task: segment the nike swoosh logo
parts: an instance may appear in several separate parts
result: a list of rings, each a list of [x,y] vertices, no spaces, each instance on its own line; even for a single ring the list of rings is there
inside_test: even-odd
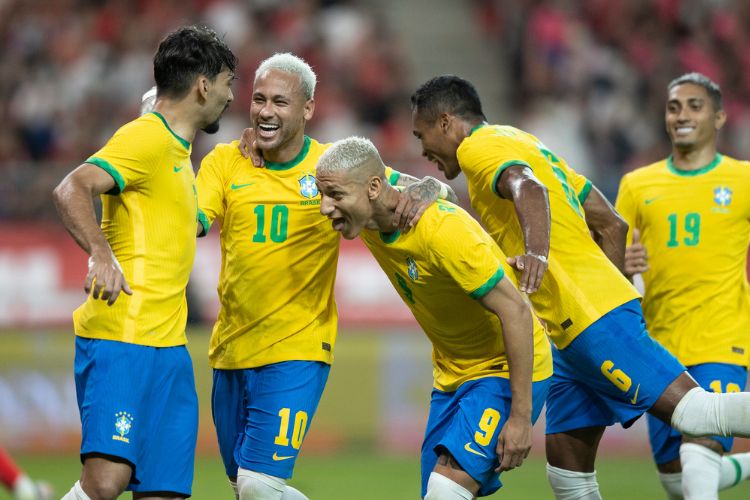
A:
[[[229,187],[233,190],[235,190],[250,186],[251,186],[255,183],[238,184],[234,184],[234,183]]]
[[[640,388],[640,384],[637,385],[635,392],[634,397],[630,400],[631,404],[636,404],[638,396],[639,388]]]
[[[487,458],[487,456],[483,453],[472,448],[472,442],[470,441],[465,444],[464,449],[469,452],[482,457]]]
[[[272,459],[275,461],[281,461],[289,459],[294,458],[294,456],[279,456],[275,451],[272,457]]]
[[[657,197],[647,199],[644,201],[645,205],[648,205],[661,198],[659,197],[661,196],[657,196]]]
[[[177,166],[173,166],[173,171],[176,173],[181,171],[184,167],[184,166],[177,167],[179,166]]]

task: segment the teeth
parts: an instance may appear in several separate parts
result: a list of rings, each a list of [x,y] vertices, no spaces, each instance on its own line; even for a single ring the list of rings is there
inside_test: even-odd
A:
[[[280,127],[278,125],[268,124],[259,124],[259,128],[266,131],[271,131],[276,130]]]
[[[694,127],[679,127],[676,129],[677,133],[681,133],[683,134],[692,132],[694,129]]]

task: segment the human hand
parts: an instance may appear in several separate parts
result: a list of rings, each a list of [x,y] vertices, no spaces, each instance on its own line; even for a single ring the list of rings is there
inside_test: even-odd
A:
[[[93,252],[88,261],[88,272],[85,280],[84,289],[87,295],[91,292],[93,299],[99,299],[106,300],[108,306],[113,305],[117,299],[121,291],[129,295],[133,294],[126,281],[119,263],[111,250],[107,249],[107,251]]]
[[[625,260],[624,271],[627,276],[631,277],[635,274],[642,273],[648,270],[648,257],[646,249],[640,242],[640,233],[638,229],[634,227],[633,232],[633,240],[630,246],[626,247],[625,254]]]
[[[441,185],[439,181],[431,177],[426,177],[420,181],[409,185],[400,194],[399,200],[394,213],[394,223],[399,231],[404,232],[408,232],[418,221],[424,212],[439,196]]]
[[[521,272],[521,276],[519,280],[519,291],[527,293],[532,293],[538,290],[548,266],[548,262],[545,256],[527,252],[526,254],[507,258],[508,264]]]
[[[525,418],[517,417],[510,415],[499,436],[496,449],[499,461],[499,465],[494,471],[500,473],[521,466],[524,460],[528,455],[530,451],[532,443],[532,424],[529,418]]]
[[[244,158],[250,158],[254,165],[258,167],[262,167],[265,165],[262,153],[257,147],[255,139],[255,133],[253,128],[245,128],[242,133],[238,147],[241,153]]]

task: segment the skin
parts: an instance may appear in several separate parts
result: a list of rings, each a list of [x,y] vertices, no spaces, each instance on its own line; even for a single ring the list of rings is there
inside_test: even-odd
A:
[[[498,316],[503,326],[503,336],[508,356],[512,401],[510,414],[498,438],[497,451],[500,462],[497,472],[510,470],[521,465],[531,449],[531,418],[532,410],[531,387],[533,356],[533,328],[531,312],[518,290],[506,279],[502,279],[491,291],[480,300],[483,306]],[[320,213],[331,219],[334,230],[340,231],[345,238],[354,239],[364,228],[388,232],[396,230],[393,217],[400,196],[382,177],[383,165],[374,159],[370,159],[366,164],[351,171],[342,171],[318,169],[317,181],[321,196]],[[479,491],[479,485],[464,471],[447,450],[442,450],[433,471],[449,478],[475,494]]]
[[[117,260],[96,219],[92,199],[116,187],[114,179],[102,169],[87,163],[83,163],[63,179],[53,192],[53,200],[65,227],[82,249],[90,255],[84,289],[87,294],[91,293],[94,299],[106,300],[109,306],[115,303],[121,292],[132,296],[131,290]],[[154,110],[162,114],[172,130],[187,141],[192,142],[197,130],[208,128],[217,122],[228,105],[233,99],[231,86],[234,76],[230,70],[223,70],[214,80],[202,75],[197,77],[187,95],[179,99],[159,97]],[[80,485],[92,500],[116,498],[126,488],[131,476],[131,466],[96,457],[89,457],[84,462]],[[151,496],[147,493],[133,494],[133,498],[173,498]]]
[[[518,165],[507,168],[500,177],[496,187],[501,196],[513,201],[525,234],[526,254],[508,257],[508,263],[521,272],[519,279],[519,290],[526,293],[532,293],[538,290],[547,267],[547,258],[549,251],[550,216],[546,187],[536,179],[530,169]],[[423,117],[416,108],[412,111],[413,134],[421,143],[424,157],[435,164],[448,180],[457,177],[461,172],[456,153],[459,146],[475,126],[481,123],[481,119],[467,120],[448,113],[442,113],[432,122]],[[536,231],[529,231],[532,226]]]
[[[689,171],[701,169],[713,161],[716,154],[716,136],[726,121],[726,112],[722,109],[716,109],[707,90],[703,86],[691,83],[685,83],[669,89],[665,112],[665,125],[672,144],[672,156],[675,167],[681,170]],[[624,274],[629,278],[638,273],[642,273],[648,270],[648,254],[640,239],[640,231],[634,227],[632,244],[626,248],[624,259]],[[724,453],[721,445],[715,440],[708,438],[693,438],[683,437],[683,441],[702,445],[721,455]],[[681,472],[681,464],[679,458],[656,466],[661,473],[672,473]]]
[[[422,143],[423,155],[433,162],[449,178],[454,178],[461,172],[456,153],[459,146],[479,120],[467,120],[444,112],[432,123],[421,116],[417,108],[412,113],[413,133]],[[536,214],[527,214],[524,219],[518,218],[524,228],[527,256],[529,251],[527,230],[535,230],[547,235],[546,242],[540,243],[549,249],[549,206],[546,193],[534,187],[534,183],[539,183],[526,167],[511,166],[501,175],[496,189],[502,196],[513,200],[519,213],[519,202],[529,210],[537,210]],[[605,427],[591,427],[563,433],[546,435],[547,462],[556,467],[581,472],[593,472],[598,444]],[[593,225],[594,238],[598,238],[615,265],[624,268],[624,249],[627,226],[617,221],[619,217],[598,191],[592,190],[593,196],[583,208],[593,210],[587,218]],[[660,396],[648,412],[670,424],[672,414],[677,404],[688,391],[698,386],[687,373],[682,373]],[[527,290],[537,283],[538,270],[540,266],[525,265],[523,269],[518,265],[519,260],[517,256],[512,264],[522,272],[521,282],[526,283]],[[531,202],[522,199],[524,192],[536,200]],[[547,203],[543,210],[538,210],[542,203]]]

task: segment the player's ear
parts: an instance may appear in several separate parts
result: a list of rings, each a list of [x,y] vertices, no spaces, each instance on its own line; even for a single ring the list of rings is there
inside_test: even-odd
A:
[[[726,113],[722,108],[715,113],[715,130],[719,130],[722,128],[726,121]]]
[[[380,194],[382,190],[383,186],[382,179],[378,176],[373,176],[369,178],[368,187],[368,196],[369,200],[373,200],[377,198]]]
[[[198,91],[201,97],[206,101],[208,94],[211,83],[207,77],[203,75],[199,75],[197,79],[197,85]]]
[[[314,99],[310,99],[305,102],[304,107],[304,118],[307,122],[308,121],[313,117],[315,107],[315,103]]]
[[[444,112],[439,115],[438,121],[438,125],[440,129],[444,134],[448,132],[450,128],[453,118],[453,116]]]

